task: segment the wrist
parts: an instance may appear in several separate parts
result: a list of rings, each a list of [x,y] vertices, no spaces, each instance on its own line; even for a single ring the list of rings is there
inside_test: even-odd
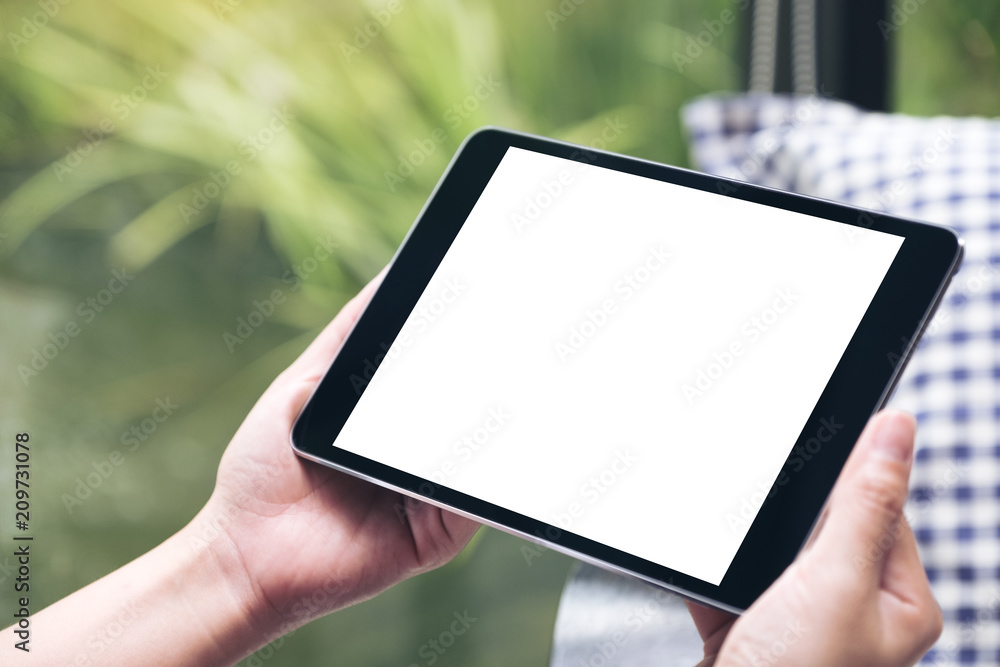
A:
[[[148,664],[198,666],[233,664],[277,636],[281,628],[268,613],[222,533],[209,531],[204,511],[186,527],[149,552],[33,616],[35,622],[46,632],[59,635],[61,641],[42,644],[31,654],[45,664]]]
[[[231,512],[220,511],[217,505],[211,500],[194,519],[166,543],[178,562],[189,563],[182,576],[189,577],[187,605],[199,628],[218,649],[218,663],[231,664],[293,628],[285,627],[280,615],[248,572],[242,554],[226,529],[226,525],[233,517]]]
[[[327,570],[322,578],[305,576],[303,567],[291,567],[285,562],[276,562],[273,558],[294,559],[294,547],[290,546],[288,554],[273,556],[261,562],[261,542],[270,542],[258,522],[262,518],[248,512],[222,494],[214,494],[204,508],[176,537],[213,577],[212,584],[222,589],[216,593],[228,602],[222,610],[209,610],[228,620],[225,635],[232,635],[239,645],[256,648],[290,632],[321,616],[351,604],[356,598],[353,588],[343,584],[343,576],[334,567]],[[265,521],[272,524],[279,518],[271,516]]]

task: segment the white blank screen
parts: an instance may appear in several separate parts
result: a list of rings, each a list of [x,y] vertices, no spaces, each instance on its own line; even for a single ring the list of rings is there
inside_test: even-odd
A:
[[[760,492],[771,486],[864,315],[904,239],[871,230],[858,239],[839,223],[510,147],[335,443],[344,449],[715,584],[723,579],[759,506]]]

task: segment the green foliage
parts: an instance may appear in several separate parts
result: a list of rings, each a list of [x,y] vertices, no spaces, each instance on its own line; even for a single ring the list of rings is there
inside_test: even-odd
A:
[[[0,308],[1,428],[26,428],[40,445],[36,506],[46,557],[37,563],[38,605],[52,602],[150,548],[185,523],[208,497],[221,450],[258,395],[358,288],[388,261],[459,144],[471,130],[490,123],[587,144],[598,140],[608,120],[627,127],[606,148],[681,164],[687,159],[676,111],[691,96],[737,85],[733,28],[680,73],[671,56],[732,1],[669,4],[648,0],[626,3],[484,3],[473,0],[377,1],[366,3],[241,0],[13,0],[0,6]],[[454,564],[301,630],[265,660],[268,665],[423,663],[418,650],[456,610],[468,609],[482,620],[438,664],[543,664],[547,658],[558,597],[570,560],[551,552],[527,566],[519,540],[490,532]],[[286,300],[247,340],[228,348],[222,336],[277,289]],[[165,396],[181,408],[133,451],[121,439]],[[40,373],[22,380],[18,370],[72,321],[81,331]],[[88,321],[79,308],[106,286],[113,269],[135,275],[125,290]],[[117,449],[125,461],[78,505],[67,503],[93,468]],[[316,249],[333,247],[332,257],[312,264]]]
[[[365,8],[298,3],[271,5],[245,0],[97,3],[74,0],[26,43],[17,43],[2,84],[24,103],[24,118],[76,131],[61,132],[56,151],[57,162],[38,173],[5,201],[0,212],[11,235],[3,250],[9,254],[53,214],[110,184],[155,174],[171,176],[138,217],[108,225],[110,258],[140,270],[202,224],[224,225],[228,241],[244,247],[261,220],[275,248],[291,261],[309,255],[316,236],[333,231],[342,251],[314,283],[324,287],[367,277],[387,259],[461,140],[474,129],[489,122],[586,142],[597,138],[605,117],[622,116],[629,128],[611,149],[683,160],[674,115],[679,102],[702,90],[694,81],[651,60],[669,61],[652,3],[635,3],[627,9],[597,4],[581,8],[552,25],[539,5],[509,5],[497,8],[454,0]],[[705,90],[734,84],[731,68],[708,78],[695,66]],[[229,164],[238,172],[216,197],[198,195],[218,191],[211,179]],[[33,4],[20,3],[28,15]]]
[[[997,41],[1000,37],[1000,5],[990,0],[966,0],[951,3],[928,0],[922,3],[895,2],[896,21],[889,25],[899,29],[886,31],[896,43],[895,73],[895,106],[901,112],[919,115],[945,114],[962,116],[973,115],[996,116],[1000,107],[1000,63],[997,52]],[[906,10],[917,6],[915,12]]]

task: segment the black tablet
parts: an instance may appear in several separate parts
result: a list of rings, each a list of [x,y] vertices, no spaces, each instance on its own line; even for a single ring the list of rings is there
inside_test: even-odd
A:
[[[291,442],[301,456],[449,509],[595,564],[643,578],[699,601],[736,612],[746,609],[789,565],[803,544],[866,420],[883,406],[962,256],[962,242],[952,230],[515,132],[487,128],[467,138],[406,237],[383,281],[294,426]]]

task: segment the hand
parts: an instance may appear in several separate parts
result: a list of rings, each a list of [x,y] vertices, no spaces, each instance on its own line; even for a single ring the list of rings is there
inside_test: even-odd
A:
[[[303,354],[264,393],[230,443],[220,463],[215,490],[210,500],[189,528],[194,529],[196,545],[201,535],[217,556],[237,564],[263,616],[259,625],[279,635],[316,617],[373,596],[404,579],[446,563],[465,546],[479,526],[475,522],[345,474],[299,458],[289,446],[292,424],[332,360],[381,279],[377,278],[349,303]]]
[[[875,416],[862,434],[834,489],[820,530],[784,574],[740,617],[689,603],[689,609],[705,644],[705,665],[807,665],[814,667],[850,665],[854,667],[913,665],[933,644],[942,631],[942,617],[918,557],[915,539],[902,513],[907,494],[907,484],[912,458],[915,422],[903,413],[887,411]]]

